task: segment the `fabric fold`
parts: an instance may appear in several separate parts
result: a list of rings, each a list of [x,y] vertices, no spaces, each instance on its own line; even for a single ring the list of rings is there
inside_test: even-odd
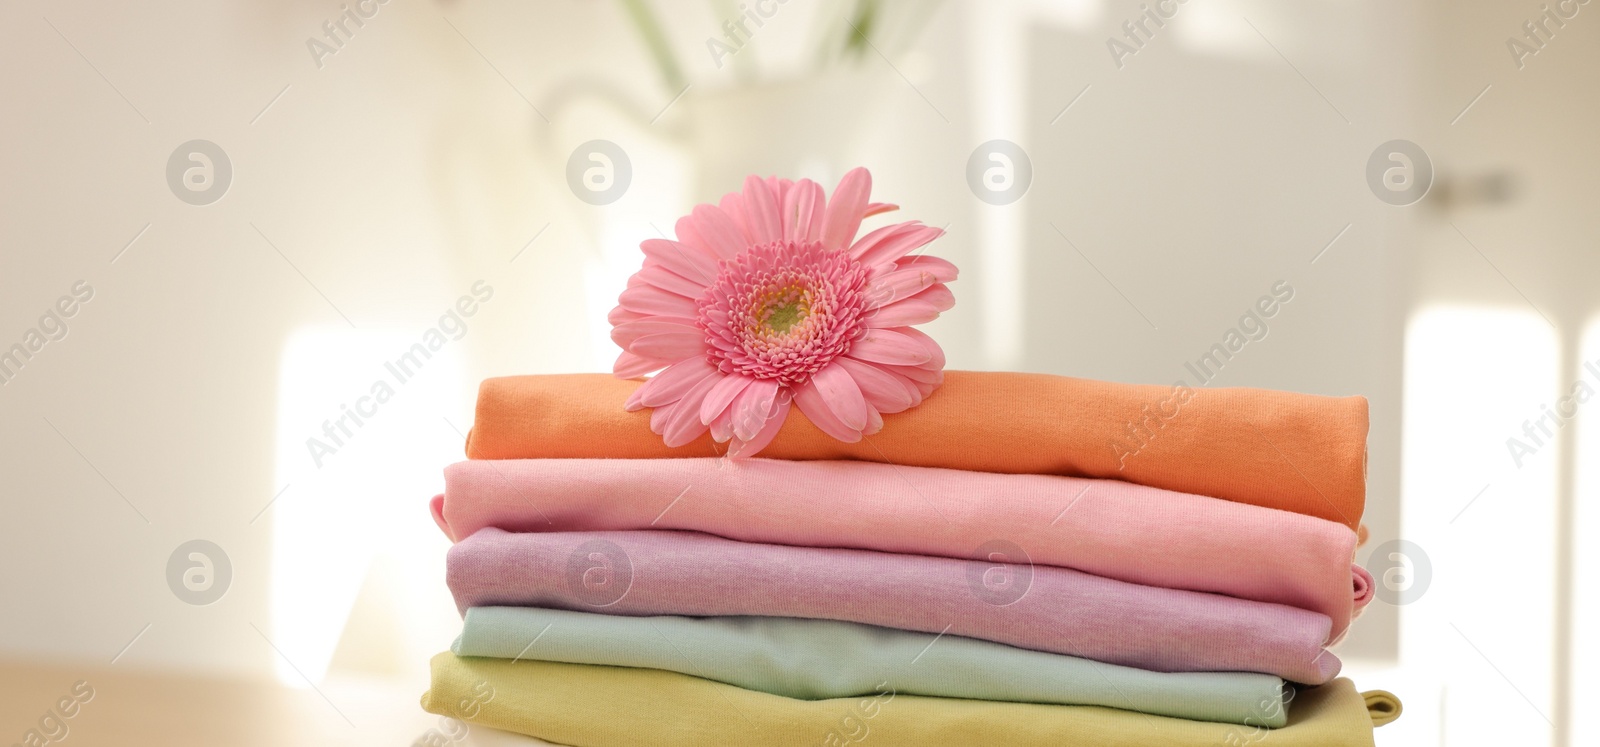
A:
[[[459,657],[446,652],[433,658],[431,688],[420,701],[429,712],[565,744],[595,747],[746,745],[843,747],[860,741],[884,747],[923,747],[936,744],[1002,744],[1014,747],[1214,747],[1220,745],[1264,745],[1268,747],[1372,747],[1374,719],[1364,698],[1346,678],[1299,692],[1289,709],[1287,726],[1276,729],[1171,718],[1093,706],[1046,705],[922,697],[886,689],[865,697],[808,701],[791,699],[663,670]]]
[[[1300,683],[1325,683],[1339,671],[1339,659],[1324,649],[1332,626],[1326,615],[1290,607],[1211,594],[1131,584],[1069,569],[1030,564],[1006,541],[987,542],[975,560],[738,542],[698,533],[672,531],[513,533],[487,527],[452,547],[447,556],[447,581],[460,611],[483,606],[534,606],[621,615],[752,616],[841,620],[904,630],[958,635],[1162,672],[1237,671],[1267,673]]]
[[[985,473],[861,462],[688,459],[584,459],[468,460],[445,468],[445,494],[433,502],[434,518],[454,541],[490,526],[512,531],[618,531],[656,528],[699,531],[741,541],[968,558],[985,542],[998,538],[1017,544],[1035,564],[1066,567],[1143,585],[1219,593],[1246,599],[1284,604],[1325,614],[1332,620],[1335,639],[1345,631],[1354,610],[1370,601],[1370,577],[1352,563],[1357,535],[1345,526],[1310,516],[1111,480]]]
[[[1403,710],[1401,702],[1394,694],[1381,690],[1363,691],[1362,696],[1374,725],[1381,726],[1390,723],[1399,718]]]
[[[1038,374],[947,371],[942,386],[917,407],[883,417],[883,431],[851,444],[829,437],[799,413],[792,413],[762,456],[792,460],[849,459],[991,472],[1108,478],[1315,516],[1356,528],[1364,511],[1367,402],[1363,397],[1330,397],[1243,388],[1202,389],[1114,383]],[[705,457],[720,455],[723,448],[706,435],[683,447],[669,448],[649,429],[650,411],[626,412],[624,403],[641,382],[597,374],[491,377],[480,385],[475,422],[465,449],[472,459]]]
[[[747,689],[804,700],[870,696],[887,688],[903,694],[980,700],[1103,706],[1179,718],[1278,727],[1285,724],[1284,680],[1270,675],[1236,672],[1158,673],[1063,655],[1044,653],[959,636],[918,633],[836,621],[749,617],[692,618],[673,616],[631,617],[539,608],[477,607],[468,609],[462,633],[452,647],[456,655],[656,669],[684,673]]]

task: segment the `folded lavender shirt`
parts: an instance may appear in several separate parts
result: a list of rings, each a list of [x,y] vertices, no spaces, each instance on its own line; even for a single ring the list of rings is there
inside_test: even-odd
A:
[[[1329,615],[1336,639],[1371,596],[1371,575],[1352,563],[1357,534],[1342,524],[1307,515],[1117,481],[1041,475],[1000,474],[863,462],[681,458],[673,459],[560,459],[468,460],[445,468],[445,492],[431,503],[435,519],[453,541],[490,526],[511,531],[600,531],[675,529],[704,532],[742,541],[817,547],[834,547],[965,558],[987,539],[1003,538],[1019,544],[1035,564],[1067,567],[1132,583],[1225,594],[1251,600],[1285,604]]]
[[[513,533],[487,527],[450,548],[446,579],[460,611],[477,606],[536,606],[624,615],[779,616],[847,621],[915,631],[953,634],[1157,671],[1245,671],[1271,674],[1296,682],[1321,685],[1339,671],[1339,659],[1323,649],[1332,627],[1328,616],[1282,605],[1122,582],[1068,569],[1007,561],[1019,557],[1014,546],[1001,542],[984,545],[976,560],[745,543],[697,533],[668,531]]]

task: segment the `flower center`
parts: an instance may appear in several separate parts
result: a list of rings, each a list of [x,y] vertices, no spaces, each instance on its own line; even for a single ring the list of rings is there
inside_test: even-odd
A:
[[[764,309],[762,313],[763,323],[768,331],[781,335],[788,332],[794,325],[806,318],[810,311],[810,294],[800,287],[791,285],[786,287],[770,290],[761,303]]]
[[[800,385],[844,352],[864,333],[867,269],[844,253],[826,250],[818,243],[805,244],[789,241],[778,241],[753,247],[720,265],[718,276],[698,302],[697,324],[707,333],[708,359],[724,373],[737,373],[759,379],[776,379],[787,385]]]

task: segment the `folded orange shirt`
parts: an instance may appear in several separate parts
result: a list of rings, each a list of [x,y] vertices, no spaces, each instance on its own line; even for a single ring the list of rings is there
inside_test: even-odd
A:
[[[1367,403],[1364,397],[1331,397],[1246,388],[1201,389],[1116,383],[1039,374],[947,371],[942,386],[916,408],[884,416],[883,430],[856,443],[839,442],[814,426],[794,408],[777,436],[759,456],[793,460],[854,459],[907,465],[1005,473],[1044,474],[1114,479],[1314,516],[1357,528],[1364,509]],[[622,380],[602,373],[491,378],[481,383],[474,427],[466,441],[469,459],[554,458],[650,458],[718,456],[726,449],[706,435],[684,447],[669,448],[649,428],[650,411],[625,412],[623,404],[641,380]]]

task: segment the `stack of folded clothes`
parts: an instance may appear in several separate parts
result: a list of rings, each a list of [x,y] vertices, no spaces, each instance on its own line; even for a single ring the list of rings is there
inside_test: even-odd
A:
[[[867,737],[886,744],[1370,745],[1373,727],[1399,712],[1392,695],[1356,692],[1327,648],[1371,597],[1372,578],[1352,562],[1364,496],[1366,401],[1244,389],[1196,391],[1131,457],[1108,447],[1150,403],[1172,399],[1172,389],[1038,375],[952,371],[922,405],[886,418],[881,433],[852,445],[831,439],[803,418],[789,418],[759,459],[726,460],[709,436],[680,447],[666,447],[640,414],[620,406],[640,383],[596,375],[510,377],[484,381],[465,461],[446,468],[446,492],[432,501],[436,521],[456,543],[448,558],[448,583],[467,622],[453,652],[437,657],[426,709],[568,745],[847,744]]]
[[[943,232],[910,220],[858,234],[863,219],[896,207],[869,201],[870,175],[853,169],[827,199],[816,183],[759,177],[677,222],[675,240],[645,240],[642,265],[611,314],[618,375],[546,375],[487,379],[481,386],[465,461],[448,467],[432,514],[452,541],[446,578],[466,624],[452,651],[435,657],[427,711],[575,747],[743,745],[1172,745],[1373,745],[1373,727],[1397,717],[1400,703],[1385,692],[1357,693],[1329,650],[1372,596],[1372,577],[1352,563],[1365,496],[1366,401],[1257,390],[1143,386],[1030,374],[946,372],[940,346],[914,327],[953,307],[954,264],[918,252]]]

